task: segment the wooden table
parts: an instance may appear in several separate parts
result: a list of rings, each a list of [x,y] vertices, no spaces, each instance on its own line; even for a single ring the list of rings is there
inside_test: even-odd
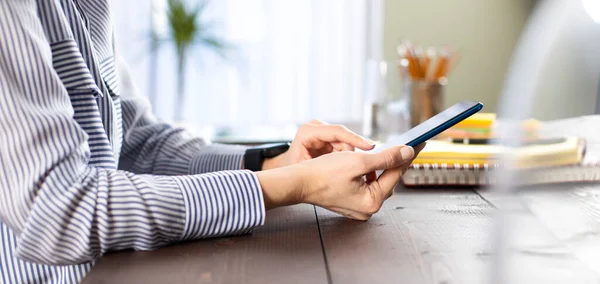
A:
[[[314,206],[302,205],[268,211],[265,225],[249,235],[198,241],[175,245],[150,252],[120,252],[103,256],[83,283],[436,283],[505,283],[600,283],[600,184],[575,184],[567,185],[542,186],[522,191],[516,196],[502,196],[488,189],[453,188],[433,189],[409,189],[398,187],[379,213],[367,222],[352,221]],[[600,117],[585,117],[548,123],[545,131],[562,134],[584,135],[588,138],[590,151],[600,154]],[[509,219],[510,237],[497,239],[499,212]],[[495,239],[509,240],[508,249],[498,252],[493,244]]]

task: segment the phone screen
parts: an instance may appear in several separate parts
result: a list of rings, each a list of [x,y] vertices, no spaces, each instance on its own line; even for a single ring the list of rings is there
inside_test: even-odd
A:
[[[411,129],[398,136],[392,138],[385,143],[380,149],[384,149],[392,146],[403,145],[416,146],[430,139],[482,109],[483,105],[481,103],[472,101],[461,101]]]

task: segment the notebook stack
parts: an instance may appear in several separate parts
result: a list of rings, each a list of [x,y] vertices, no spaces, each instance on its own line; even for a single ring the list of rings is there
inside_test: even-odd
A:
[[[462,142],[466,144],[487,144],[489,141],[497,138],[494,130],[497,128],[496,113],[477,113],[472,116],[460,122],[440,135],[439,139],[442,138],[457,142]],[[526,140],[532,140],[537,139],[537,133],[542,123],[534,119],[530,119],[523,122],[521,126],[522,134]]]
[[[590,155],[586,155],[586,141],[578,137],[570,137],[548,138],[537,137],[538,122],[528,121],[524,125],[529,131],[526,139],[522,146],[515,148],[489,143],[494,139],[493,128],[495,116],[488,114],[484,114],[464,121],[443,135],[443,139],[429,140],[424,150],[420,153],[402,179],[403,184],[408,187],[427,186],[480,186],[496,184],[495,171],[502,168],[501,157],[508,154],[513,155],[515,163],[514,168],[519,170],[519,183],[525,185],[593,181],[600,181],[600,158]]]

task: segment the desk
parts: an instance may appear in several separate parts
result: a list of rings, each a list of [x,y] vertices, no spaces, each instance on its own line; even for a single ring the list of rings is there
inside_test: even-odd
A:
[[[567,185],[542,186],[520,192],[516,199],[499,196],[490,190],[465,188],[419,189],[396,188],[395,193],[384,205],[380,212],[367,222],[352,221],[322,209],[307,205],[300,205],[268,211],[265,225],[250,235],[198,241],[174,245],[149,252],[122,252],[109,254],[100,259],[83,283],[475,283],[489,283],[496,275],[491,268],[497,255],[491,242],[499,209],[510,212],[514,222],[509,223],[515,233],[508,255],[510,274],[504,283],[600,283],[600,184],[576,184]],[[566,134],[581,134],[587,137],[590,151],[600,154],[600,117],[584,117],[548,123],[543,131]]]

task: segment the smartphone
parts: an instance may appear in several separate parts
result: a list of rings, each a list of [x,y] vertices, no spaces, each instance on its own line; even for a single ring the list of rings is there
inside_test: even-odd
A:
[[[479,102],[465,100],[454,105],[411,129],[398,136],[394,137],[389,140],[381,147],[377,150],[385,149],[392,146],[401,145],[406,145],[414,147],[434,137],[463,120],[478,112],[483,108],[483,104]]]

